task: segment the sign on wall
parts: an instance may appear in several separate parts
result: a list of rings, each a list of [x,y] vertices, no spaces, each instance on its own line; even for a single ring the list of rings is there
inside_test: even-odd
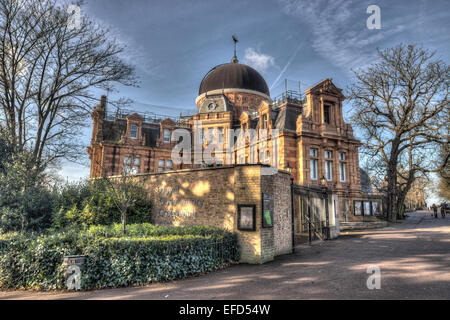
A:
[[[256,205],[238,205],[238,229],[242,231],[255,231],[256,229]]]
[[[267,194],[263,193],[262,196],[262,203],[263,201],[262,210],[262,227],[265,228],[269,228],[273,227],[273,222],[274,202],[274,196],[270,194]]]

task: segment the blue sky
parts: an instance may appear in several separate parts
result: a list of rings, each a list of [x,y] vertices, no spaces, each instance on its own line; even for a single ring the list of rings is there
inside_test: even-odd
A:
[[[195,110],[195,100],[202,77],[214,66],[230,61],[233,55],[232,33],[239,36],[238,55],[240,62],[248,64],[260,71],[271,89],[272,97],[282,89],[284,78],[301,81],[303,89],[325,78],[332,78],[338,87],[345,89],[352,83],[351,68],[363,68],[376,60],[376,48],[390,47],[400,43],[417,43],[437,51],[439,56],[448,63],[450,52],[450,21],[448,17],[450,6],[449,0],[369,1],[354,0],[314,1],[298,0],[218,1],[214,0],[202,1],[87,0],[81,12],[97,22],[108,26],[117,40],[127,46],[123,59],[135,65],[140,81],[139,88],[117,88],[119,93],[113,93],[112,97],[127,97],[136,101],[133,109],[172,115]],[[378,5],[381,10],[381,30],[369,30],[365,24],[369,16],[366,11],[370,5]],[[61,170],[62,176],[74,179],[88,176],[89,168],[66,163]],[[90,131],[85,130],[81,139],[89,145]],[[88,161],[87,153],[79,156]],[[297,85],[291,80],[290,85]],[[150,105],[162,106],[157,108]]]

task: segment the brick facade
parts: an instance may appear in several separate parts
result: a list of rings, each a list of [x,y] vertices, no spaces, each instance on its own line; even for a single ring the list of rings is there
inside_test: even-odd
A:
[[[111,116],[107,111],[106,98],[102,97],[101,101],[92,114],[93,126],[91,145],[87,150],[91,160],[91,178],[117,175],[128,169],[137,174],[147,174],[186,169],[191,169],[249,163],[270,163],[279,169],[291,172],[291,177],[296,185],[311,188],[322,188],[324,182],[328,191],[337,197],[330,201],[336,202],[337,217],[342,221],[358,221],[377,218],[354,215],[354,201],[367,199],[367,195],[362,193],[358,149],[361,144],[354,136],[352,127],[343,120],[343,102],[345,98],[340,89],[335,86],[330,78],[318,83],[306,91],[304,96],[283,95],[280,99],[272,100],[267,94],[246,89],[234,88],[217,90],[201,94],[197,99],[197,114],[177,120],[169,119],[149,119],[145,116],[133,113]],[[175,129],[187,129],[192,135],[192,145],[191,163],[176,165],[172,160],[172,151],[176,144],[170,137]],[[258,134],[255,144],[247,137],[244,144],[230,148],[230,152],[225,152],[232,142],[228,133],[231,129],[235,130],[240,129],[245,132],[253,128]],[[222,151],[213,150],[216,159],[215,163],[194,164],[194,159],[214,143],[223,146]],[[194,144],[194,137],[211,131],[214,135],[213,142],[205,138],[201,141],[200,152],[196,151]],[[251,180],[257,178],[244,175],[232,178],[235,183],[251,186],[261,182]],[[209,211],[212,215],[228,200],[219,192],[219,199],[210,203]],[[265,137],[259,135],[260,129],[279,130],[278,140],[274,140],[271,134]],[[267,230],[262,230],[267,236],[261,237],[271,243],[278,243],[277,248],[285,247],[278,238],[270,239],[272,233]],[[209,179],[204,176],[212,171],[194,171],[199,179]],[[287,226],[284,222],[275,226],[276,234],[283,231]],[[274,152],[278,155],[278,162],[274,163]],[[288,201],[288,195],[278,196]],[[294,203],[295,210],[300,210],[300,206]],[[231,182],[227,180],[220,180],[226,185]],[[219,139],[220,131],[224,135]],[[273,219],[282,219],[281,215]],[[241,197],[237,192],[234,197]],[[269,185],[279,185],[275,182]]]
[[[292,222],[290,194],[291,187],[289,174],[281,172],[271,176],[261,176],[261,165],[242,165],[217,168],[184,170],[173,172],[139,175],[139,179],[145,181],[146,187],[155,204],[152,213],[152,222],[157,224],[180,225],[206,225],[225,229],[237,233],[241,252],[241,262],[250,263],[262,263],[273,260],[275,256],[292,252],[292,237],[291,226]],[[238,229],[237,213],[239,205],[256,205],[256,231],[242,231]],[[273,212],[274,228],[262,228],[262,193],[271,194],[274,198],[274,208]]]

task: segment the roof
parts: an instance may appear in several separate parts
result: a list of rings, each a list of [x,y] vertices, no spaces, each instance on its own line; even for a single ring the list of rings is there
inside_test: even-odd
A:
[[[278,112],[278,115],[275,124],[275,128],[281,131],[289,130],[295,132],[296,130],[296,125],[298,116],[301,114],[302,110],[300,109],[284,108]]]
[[[126,123],[122,121],[103,121],[103,141],[118,143],[122,138],[122,136],[126,134]],[[153,127],[147,126],[142,126],[142,134],[144,138],[145,146],[150,147],[156,147],[156,143],[160,136],[160,127],[158,126]]]
[[[224,89],[243,89],[255,91],[262,93],[270,97],[270,92],[266,82],[262,76],[254,69],[246,65],[233,62],[232,63],[224,64],[217,66],[208,72],[201,83],[199,91],[199,96],[210,91]]]

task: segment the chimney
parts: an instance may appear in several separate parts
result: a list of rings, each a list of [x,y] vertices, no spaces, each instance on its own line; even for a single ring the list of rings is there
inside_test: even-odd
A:
[[[107,100],[107,96],[103,95],[102,94],[100,101],[100,107],[102,110],[106,110]]]

